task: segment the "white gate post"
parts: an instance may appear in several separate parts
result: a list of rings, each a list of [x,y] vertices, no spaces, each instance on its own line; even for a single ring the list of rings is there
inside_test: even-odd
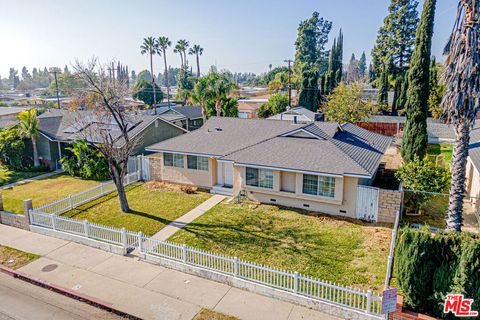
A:
[[[143,174],[142,176],[143,166],[143,155],[138,155],[137,158],[137,164],[138,180],[141,181],[143,180]]]
[[[72,195],[69,195],[69,204],[70,210],[73,209]]]
[[[296,293],[298,292],[298,272],[294,272],[294,286],[293,290],[295,294]]]
[[[88,220],[84,220],[84,229],[85,235],[88,239],[89,236],[90,230],[89,222]]]
[[[234,276],[237,277],[238,275],[238,258],[236,257],[233,258],[233,262]]]
[[[366,313],[369,314],[371,313],[372,294],[372,291],[371,290],[367,290],[367,294],[366,309]]]
[[[121,230],[121,236],[122,244],[124,249],[124,253],[126,256],[127,252],[127,233],[125,228],[123,227]]]
[[[143,253],[143,234],[140,230],[138,233],[138,244],[139,252],[142,253]]]
[[[55,215],[53,214],[50,215],[51,217],[52,226],[53,230],[56,230],[56,226]]]
[[[184,243],[182,246],[182,255],[183,261],[186,265],[187,261],[187,247]]]

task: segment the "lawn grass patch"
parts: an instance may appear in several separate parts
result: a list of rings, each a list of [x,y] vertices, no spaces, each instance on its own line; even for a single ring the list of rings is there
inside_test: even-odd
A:
[[[424,207],[419,215],[404,215],[404,222],[408,224],[416,223],[444,229],[446,226],[446,220],[448,209],[448,205],[449,199],[448,195],[432,195],[423,207]]]
[[[238,320],[238,318],[233,316],[226,315],[209,309],[203,308],[202,308],[198,314],[192,319],[195,320]]]
[[[0,264],[14,270],[19,268],[39,258],[40,256],[30,253],[25,252],[12,248],[5,246],[0,246]]]
[[[6,189],[0,191],[3,195],[4,207],[5,210],[17,213],[23,213],[23,200],[28,199],[32,199],[34,207],[49,203],[67,196],[93,187],[99,184],[99,181],[89,180],[85,180],[67,175],[63,174],[55,175],[40,180],[36,180],[7,189]]]
[[[327,216],[307,215],[305,211],[285,208],[269,205],[260,205],[255,208],[245,204],[219,204],[168,239],[178,243],[184,243],[190,246],[267,265],[300,273],[343,284],[378,290],[382,288],[384,280],[391,236],[391,229],[383,226],[365,224],[359,221],[342,220]]]
[[[13,183],[19,181],[27,179],[46,173],[46,171],[19,171],[11,170],[5,167],[0,165],[0,186],[2,186]]]
[[[132,212],[126,213],[121,212],[117,194],[117,191],[67,212],[61,216],[82,220],[86,219],[88,221],[118,228],[124,227],[129,230],[137,232],[141,231],[145,234],[150,236],[157,232],[167,224],[178,218],[208,199],[211,195],[205,192],[197,192],[193,194],[187,194],[177,191],[167,191],[148,188],[143,183],[136,183],[126,187],[127,197]]]
[[[453,145],[447,144],[429,144],[427,148],[427,154],[431,160],[435,163],[435,160],[437,156],[441,154],[444,155],[445,165],[447,167],[449,167],[451,162],[453,150]]]

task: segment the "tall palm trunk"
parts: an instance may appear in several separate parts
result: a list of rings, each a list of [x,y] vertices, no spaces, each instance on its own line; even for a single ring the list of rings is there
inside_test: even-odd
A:
[[[32,136],[31,139],[32,143],[33,153],[34,167],[36,167],[40,166],[39,158],[38,153],[37,144],[37,140],[36,136]]]
[[[156,116],[157,114],[157,108],[156,93],[155,82],[155,78],[153,72],[153,56],[154,55],[150,54],[150,63],[151,67],[152,83],[154,103],[154,110]]]
[[[165,74],[167,90],[167,100],[169,106],[170,104],[170,96],[168,72],[167,65],[166,54],[166,50],[163,50],[164,63],[165,67]]]
[[[463,218],[463,214],[456,214],[459,213],[463,213],[463,200],[465,192],[466,168],[468,153],[470,138],[470,124],[463,122],[455,126],[456,137],[453,152],[451,166],[451,183],[449,193],[450,193],[447,222],[447,229],[454,231],[461,231],[462,222]]]
[[[196,57],[197,69],[197,78],[201,77],[200,76],[200,72],[199,59],[199,55],[200,54],[196,53]]]
[[[221,107],[220,98],[216,98],[215,106],[216,112],[216,116],[219,117],[221,116]]]

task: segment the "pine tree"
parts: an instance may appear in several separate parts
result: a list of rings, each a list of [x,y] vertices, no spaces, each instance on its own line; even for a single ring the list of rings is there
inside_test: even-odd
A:
[[[424,8],[422,14],[421,21],[416,36],[414,53],[413,51],[408,78],[409,84],[407,93],[406,114],[406,120],[401,150],[402,156],[405,161],[412,161],[416,155],[420,160],[425,157],[428,144],[427,129],[426,131],[427,123],[428,100],[430,87],[430,61],[436,0],[425,0]]]
[[[412,53],[415,36],[419,19],[417,9],[418,1],[414,0],[391,0],[388,10],[389,12],[384,21],[384,25],[379,29],[375,47],[372,51],[372,55],[374,70],[379,73],[383,65],[387,64],[391,58],[393,64],[393,69],[391,71],[393,75],[405,71],[408,67]]]
[[[380,75],[378,92],[377,103],[381,110],[382,109],[386,109],[386,106],[388,106],[388,91],[389,87],[388,76],[388,72],[385,70],[386,68],[383,69]]]
[[[360,77],[365,77],[365,74],[367,69],[366,62],[366,58],[365,51],[363,51],[359,61],[358,64],[358,68],[360,75]]]
[[[372,63],[370,63],[368,69],[368,82],[371,83],[375,81],[376,79],[376,77],[375,72],[374,72]]]

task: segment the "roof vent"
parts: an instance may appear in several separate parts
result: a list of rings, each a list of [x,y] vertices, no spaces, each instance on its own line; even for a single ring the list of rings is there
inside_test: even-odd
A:
[[[223,131],[223,129],[218,127],[217,128],[216,126],[215,131],[219,132]]]

